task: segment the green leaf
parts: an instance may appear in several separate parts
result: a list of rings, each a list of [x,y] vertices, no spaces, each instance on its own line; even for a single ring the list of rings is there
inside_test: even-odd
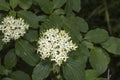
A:
[[[18,17],[23,17],[21,18],[25,19],[25,21],[31,26],[29,27],[36,28],[38,27],[39,20],[37,16],[35,16],[37,15],[29,11],[27,11],[22,10],[18,12]]]
[[[9,51],[6,55],[4,59],[4,61],[5,67],[9,69],[9,68],[13,68],[16,64],[17,63],[17,59],[14,49],[13,49]]]
[[[0,65],[0,74],[3,75],[8,75],[10,71],[4,67],[5,66]]]
[[[107,53],[100,48],[95,48],[91,50],[89,60],[92,67],[100,74],[104,73],[106,70],[110,61],[110,57],[109,59],[108,55],[105,54]]]
[[[80,54],[84,56],[87,56],[87,58],[90,54],[89,50],[85,45],[81,44],[79,46],[78,44],[78,49],[77,50],[79,53]]]
[[[51,71],[51,64],[47,63],[40,63],[36,65],[33,71],[32,78],[32,80],[42,80],[46,78],[49,74]]]
[[[81,8],[81,0],[72,0],[73,4],[73,7],[72,7],[74,11],[79,12]]]
[[[0,10],[8,11],[10,8],[9,2],[8,4],[5,0],[0,0]]]
[[[60,8],[65,4],[66,0],[53,0],[53,8],[55,9]]]
[[[8,0],[10,1],[10,5],[13,9],[18,5],[19,1],[20,0]]]
[[[54,10],[53,14],[60,15],[64,15],[65,13],[66,12],[62,9],[58,9]]]
[[[85,71],[86,77],[86,79],[84,80],[94,80],[100,75],[96,72],[97,71],[93,69],[89,69]]]
[[[41,8],[45,13],[50,14],[52,13],[53,9],[53,5],[52,1],[48,0],[37,0],[38,3]]]
[[[67,25],[72,29],[77,32],[87,32],[88,30],[88,25],[84,19],[83,18],[71,16],[72,17],[67,17],[66,20],[67,18],[66,23],[69,23]]]
[[[72,4],[73,6],[72,0],[67,0],[66,4],[65,9],[66,14],[69,15],[72,13]]]
[[[28,33],[25,34],[24,38],[29,41],[32,42],[37,41],[38,37],[38,32],[34,30],[29,30]]]
[[[8,78],[4,78],[1,80],[12,80],[14,79]]]
[[[39,59],[36,52],[35,53],[35,48],[28,42],[24,40],[20,39],[21,40],[17,40],[15,44],[15,49],[17,56],[21,57],[25,62],[32,66],[34,66],[38,63]]]
[[[103,78],[97,78],[94,80],[107,80],[109,79]]]
[[[63,66],[62,64],[63,76],[64,76],[66,80],[85,80],[85,70],[86,58],[82,56],[80,57],[77,56],[73,58],[69,58],[65,64]],[[75,53],[74,52],[74,54],[75,54]]]
[[[22,71],[16,71],[12,73],[11,72],[10,77],[14,80],[22,80],[20,79],[25,80],[31,80],[30,76],[26,73]]]
[[[79,12],[81,8],[81,0],[67,0],[65,8],[66,13],[68,14],[72,13],[72,9],[73,10],[77,12]]]
[[[107,42],[102,43],[102,47],[104,48],[109,52],[115,54],[120,55],[120,39],[119,38],[111,37],[106,41]]]
[[[82,41],[82,44],[88,48],[91,49],[95,48],[94,47],[94,46],[91,42],[87,41],[83,40],[85,41]]]
[[[63,21],[65,25],[63,28],[69,32],[73,40],[77,42],[81,41],[82,36],[81,36],[80,32],[86,32],[88,29],[88,25],[87,24],[82,18],[71,16],[72,17],[64,18],[64,21]]]
[[[46,15],[39,15],[38,17],[39,21],[44,21],[49,17]]]
[[[52,15],[48,17],[50,18],[46,20],[42,25],[41,29],[45,29],[54,28],[62,29],[60,28],[63,27],[62,17],[57,15]]]
[[[15,18],[16,14],[16,11],[11,11],[13,10],[9,11],[9,16],[14,16]]]
[[[31,6],[33,1],[31,0],[19,0],[19,6],[23,9],[29,9]]]
[[[85,35],[85,39],[86,39],[91,42],[97,43],[101,43],[105,41],[109,38],[108,32],[103,29],[96,28],[98,29],[91,30]]]

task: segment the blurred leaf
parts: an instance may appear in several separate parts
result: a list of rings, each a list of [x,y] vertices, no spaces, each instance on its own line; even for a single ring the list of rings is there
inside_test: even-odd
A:
[[[86,21],[82,18],[78,17],[72,17],[74,16],[67,18],[70,25],[69,25],[74,31],[74,29],[78,31],[79,32],[87,32],[88,30],[88,25]],[[74,28],[74,26],[75,26],[75,27]]]
[[[15,49],[17,56],[21,57],[25,62],[32,66],[34,66],[38,63],[39,59],[39,56],[38,58],[36,51],[35,53],[35,48],[28,42],[24,40],[20,39],[21,40],[17,40],[15,44]]]
[[[48,14],[52,13],[53,9],[53,5],[52,1],[48,0],[37,0],[38,3],[41,8],[44,12]]]
[[[19,0],[19,6],[23,9],[29,9],[31,7],[33,0]]]
[[[18,16],[24,18],[22,19],[26,19],[24,20],[31,26],[29,27],[36,28],[38,27],[39,20],[37,16],[35,16],[37,15],[29,11],[27,11],[22,10],[18,12]]]
[[[90,69],[86,70],[85,74],[86,72],[86,79],[84,80],[94,80],[100,75],[96,72],[97,71],[93,69]]]
[[[73,7],[72,7],[74,11],[79,12],[81,8],[81,0],[72,0],[73,4]]]
[[[67,0],[66,4],[65,9],[66,14],[69,15],[72,13],[72,4],[73,6],[72,0]]]
[[[44,21],[49,17],[46,15],[39,15],[38,17],[39,21]]]
[[[16,71],[12,73],[11,72],[10,77],[14,80],[31,80],[30,76],[26,73],[22,71]]]
[[[3,37],[0,37],[0,51],[1,51],[4,45],[4,44],[1,38]]]
[[[5,67],[9,69],[10,68],[12,68],[16,65],[17,61],[17,57],[16,57],[14,49],[13,49],[9,51],[6,55],[4,59],[4,61]]]
[[[53,0],[53,8],[55,9],[60,8],[65,4],[66,0]]]
[[[109,52],[115,54],[120,55],[120,39],[119,38],[111,37],[106,41],[107,42],[102,43],[102,47],[104,48]]]
[[[91,49],[95,48],[94,47],[94,45],[90,42],[84,40],[83,42],[82,40],[82,44],[88,48]]]
[[[49,74],[51,71],[51,65],[48,63],[40,63],[36,65],[33,71],[32,78],[32,80],[42,80],[46,78]]]
[[[53,14],[60,15],[64,15],[65,13],[66,12],[62,9],[58,9],[54,10]]]
[[[45,19],[47,20],[42,24],[41,30],[43,27],[43,29],[56,28],[61,29],[63,26],[62,17],[57,15],[53,15],[49,16],[49,19]]]
[[[72,9],[73,10],[77,12],[79,12],[81,8],[81,0],[67,0],[65,8],[66,13],[68,14],[72,13]]]
[[[13,9],[18,5],[19,1],[20,0],[8,0],[10,1],[10,5]]]
[[[95,48],[91,50],[89,60],[92,67],[100,74],[104,73],[106,70],[110,61],[109,57],[106,55],[105,51],[101,50],[103,49],[97,48]]]
[[[4,67],[5,66],[0,65],[0,74],[3,75],[8,75],[10,71]]]
[[[37,41],[38,37],[38,32],[35,30],[29,30],[28,33],[25,34],[24,38],[29,41],[32,42]]]
[[[8,11],[10,8],[9,2],[8,4],[5,0],[0,0],[0,10]]]
[[[86,32],[88,29],[88,25],[87,24],[82,18],[71,16],[72,17],[64,18],[64,21],[63,21],[65,25],[63,28],[70,33],[71,36],[74,41],[77,42],[81,41],[82,36],[81,36],[80,32]]]
[[[62,64],[63,76],[64,76],[66,80],[85,80],[85,67],[86,61],[86,57],[82,56],[78,57],[78,55],[77,55],[73,58],[69,58],[65,64],[63,66]],[[80,53],[79,53],[80,55],[82,54]],[[75,52],[74,54],[76,54]]]
[[[79,26],[80,22],[79,24],[75,22],[73,22],[73,20],[77,21],[76,18],[65,18],[64,16],[52,15],[49,17],[50,18],[46,20],[42,25],[41,29],[45,29],[54,28],[63,29],[67,32],[69,33],[73,40],[73,41],[78,42],[80,41],[82,37],[81,38],[80,30],[81,32],[80,26],[80,24]]]
[[[85,39],[86,39],[91,42],[97,43],[101,43],[105,41],[109,38],[108,32],[103,29],[96,28],[98,29],[91,30],[85,35]]]
[[[80,54],[83,56],[87,56],[87,58],[90,54],[89,50],[85,45],[81,44],[79,46],[78,44],[78,49],[77,50],[79,53]]]
[[[12,80],[14,79],[8,78],[4,78],[1,80]]]
[[[106,78],[96,78],[98,79],[94,79],[97,80],[109,80]]]
[[[14,11],[9,11],[9,16],[14,16],[15,17],[16,16],[16,12]]]

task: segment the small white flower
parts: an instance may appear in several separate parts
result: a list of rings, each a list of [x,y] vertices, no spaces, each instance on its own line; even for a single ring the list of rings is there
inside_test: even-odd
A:
[[[13,40],[15,40],[21,37],[22,35],[23,37],[26,32],[27,29],[28,31],[29,25],[25,23],[23,19],[21,18],[16,19],[11,16],[7,16],[9,17],[4,18],[2,22],[2,25],[0,25],[0,29],[4,35],[4,38],[2,39],[3,43],[4,41],[5,43],[10,42],[11,38]]]
[[[60,31],[59,29],[50,29],[48,30],[42,34],[38,41],[38,47],[37,51],[40,55],[42,59],[50,58],[50,60],[55,62],[57,63],[55,64],[60,66],[64,61],[65,63],[68,57],[67,53],[68,55],[68,51],[69,52],[73,50],[76,50],[77,46],[76,45],[72,43],[71,37],[69,37],[68,33],[67,33],[63,30]]]

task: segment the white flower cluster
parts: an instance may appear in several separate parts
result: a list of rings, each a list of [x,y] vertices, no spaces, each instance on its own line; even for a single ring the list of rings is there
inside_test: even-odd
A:
[[[63,30],[59,31],[58,29],[50,29],[48,30],[42,34],[43,35],[39,38],[38,43],[38,47],[37,51],[41,56],[42,59],[50,58],[52,62],[53,61],[54,61],[57,63],[55,64],[60,66],[62,63],[62,62],[66,62],[66,61],[68,57],[67,53],[73,50],[76,50],[77,46],[76,45],[72,43],[71,37],[69,37],[68,33],[67,33]]]
[[[6,42],[10,42],[11,38],[13,40],[15,40],[19,38],[25,34],[26,32],[27,29],[28,31],[29,25],[23,22],[25,21],[21,18],[17,19],[16,19],[11,16],[7,16],[9,17],[4,18],[2,22],[2,25],[0,25],[0,29],[4,35],[4,36],[3,40],[2,38],[3,42],[8,43]]]

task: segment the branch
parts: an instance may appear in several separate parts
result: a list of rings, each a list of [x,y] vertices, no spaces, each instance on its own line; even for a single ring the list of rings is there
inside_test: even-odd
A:
[[[111,35],[112,35],[112,31],[110,23],[110,19],[108,9],[106,0],[103,0],[104,5],[105,9],[105,15],[107,23],[107,27],[110,34]]]

